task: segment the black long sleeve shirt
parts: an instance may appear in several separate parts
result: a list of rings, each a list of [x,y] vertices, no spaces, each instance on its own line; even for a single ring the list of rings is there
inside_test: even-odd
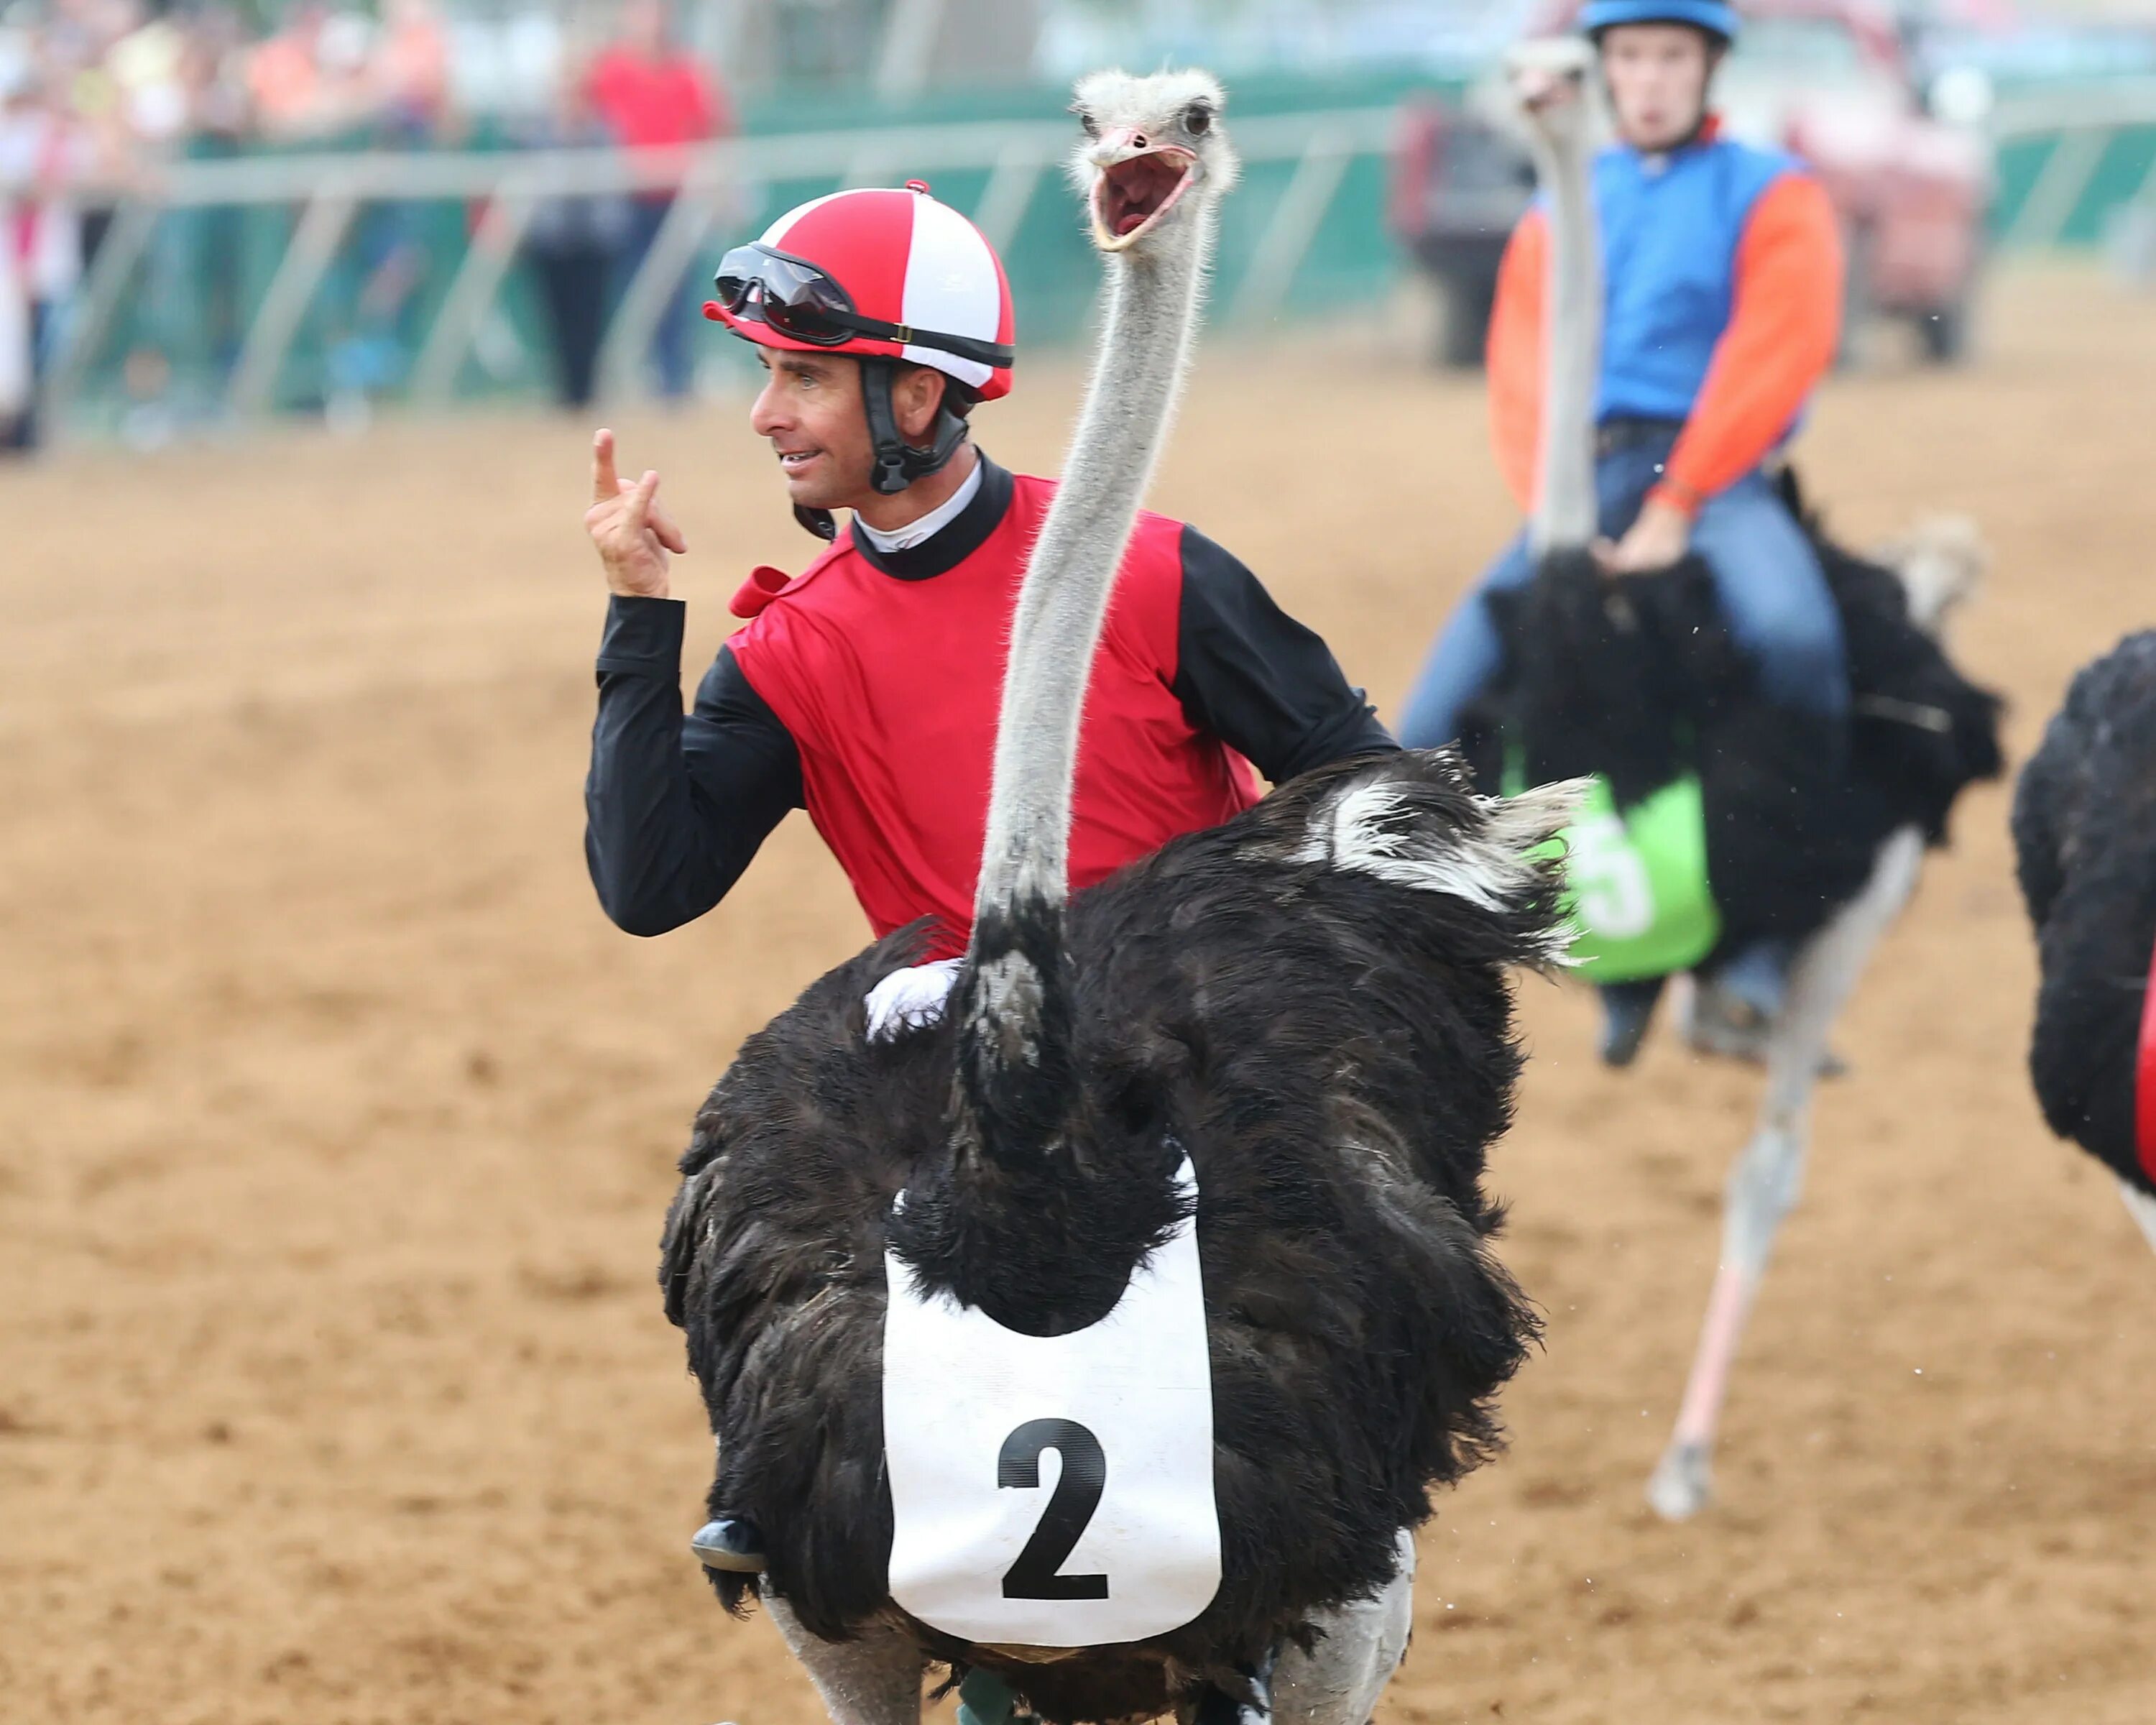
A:
[[[603,908],[631,934],[659,935],[702,915],[725,896],[778,821],[804,802],[800,757],[789,732],[722,647],[685,716],[680,708],[680,677],[685,608],[680,601],[615,596],[610,601],[598,665],[598,705],[587,788],[587,861]],[[1397,747],[1360,691],[1349,686],[1323,639],[1282,612],[1246,567],[1194,528],[1183,527],[1178,668],[1172,689],[1193,727],[1220,738],[1276,784],[1340,758]],[[963,513],[920,547],[883,553],[856,530],[855,547],[874,567],[897,579],[932,579],[971,554],[1009,505],[1009,480],[989,465],[988,482]]]

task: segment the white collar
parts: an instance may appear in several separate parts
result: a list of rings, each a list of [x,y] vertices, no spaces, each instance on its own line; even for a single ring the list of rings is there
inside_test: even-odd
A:
[[[886,553],[913,548],[932,537],[962,513],[979,491],[984,475],[984,461],[977,454],[973,470],[952,496],[935,509],[909,524],[888,532],[876,529],[856,514],[854,523],[876,551]]]

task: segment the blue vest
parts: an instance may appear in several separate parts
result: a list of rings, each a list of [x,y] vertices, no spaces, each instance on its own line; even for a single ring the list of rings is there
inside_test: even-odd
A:
[[[1794,157],[1718,138],[1656,158],[1622,146],[1604,151],[1594,162],[1594,178],[1603,259],[1605,322],[1597,419],[1631,417],[1681,421],[1689,417],[1733,309],[1738,251],[1753,207],[1769,185],[1785,174],[1803,170]]]

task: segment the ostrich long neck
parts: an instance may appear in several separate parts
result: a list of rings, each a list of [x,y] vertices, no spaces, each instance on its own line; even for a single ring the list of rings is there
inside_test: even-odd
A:
[[[1116,576],[1183,386],[1212,236],[1213,211],[1202,204],[1181,225],[1128,252],[1106,254],[1106,311],[1095,365],[1057,491],[1038,538],[1017,604],[1001,710],[983,861],[977,890],[974,955],[979,957],[981,923],[1014,914],[1026,904],[1060,906],[1067,896],[1067,853],[1080,725],[1094,655]]]
[[[1598,528],[1594,449],[1595,400],[1600,360],[1602,290],[1598,233],[1592,201],[1588,152],[1579,128],[1566,126],[1561,116],[1553,126],[1530,126],[1537,173],[1548,198],[1549,281],[1548,341],[1537,507],[1530,534],[1536,552],[1590,544]]]

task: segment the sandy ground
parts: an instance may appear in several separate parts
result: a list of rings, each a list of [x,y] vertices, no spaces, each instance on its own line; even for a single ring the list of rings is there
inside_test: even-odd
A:
[[[583,875],[579,795],[601,598],[581,531],[585,429],[491,421],[0,473],[0,1717],[142,1725],[807,1722],[819,1715],[766,1624],[725,1620],[685,1552],[709,1469],[700,1410],[651,1281],[658,1227],[690,1113],[741,1037],[863,937],[856,911],[805,824],[789,823],[728,905],[689,932],[638,943],[604,923]],[[1973,798],[1840,1036],[1857,1070],[1824,1098],[1811,1190],[1786,1234],[1736,1382],[1714,1513],[1671,1528],[1644,1509],[1716,1252],[1718,1184],[1754,1101],[1753,1079],[1659,1048],[1626,1080],[1596,1069],[1584,999],[1527,984],[1535,1060],[1496,1178],[1517,1206],[1508,1258],[1550,1314],[1549,1344],[1508,1399],[1514,1450],[1446,1502],[1424,1539],[1416,1646],[1381,1716],[1390,1722],[2051,1721],[2139,1725],[2156,1717],[2148,1595],[2156,1526],[2156,1266],[2096,1169],[2044,1135],[2020,1069],[2033,970],[1995,790]],[[2010,692],[2020,757],[2076,665],[2156,612],[2156,309],[2087,277],[2003,282],[1986,362],[1955,377],[1887,371],[1833,388],[1807,442],[1814,484],[1858,537],[1940,506],[1974,512],[1997,543],[1998,576],[1959,638],[1966,661]],[[1213,352],[1156,495],[1243,552],[1390,707],[1440,616],[1508,525],[1471,388],[1361,347],[1294,357]],[[732,408],[622,427],[629,459],[660,466],[696,550],[680,570],[699,661],[725,629],[724,598],[750,564],[808,556]],[[1052,466],[1074,392],[1070,374],[1043,370],[982,424],[1006,462]]]

